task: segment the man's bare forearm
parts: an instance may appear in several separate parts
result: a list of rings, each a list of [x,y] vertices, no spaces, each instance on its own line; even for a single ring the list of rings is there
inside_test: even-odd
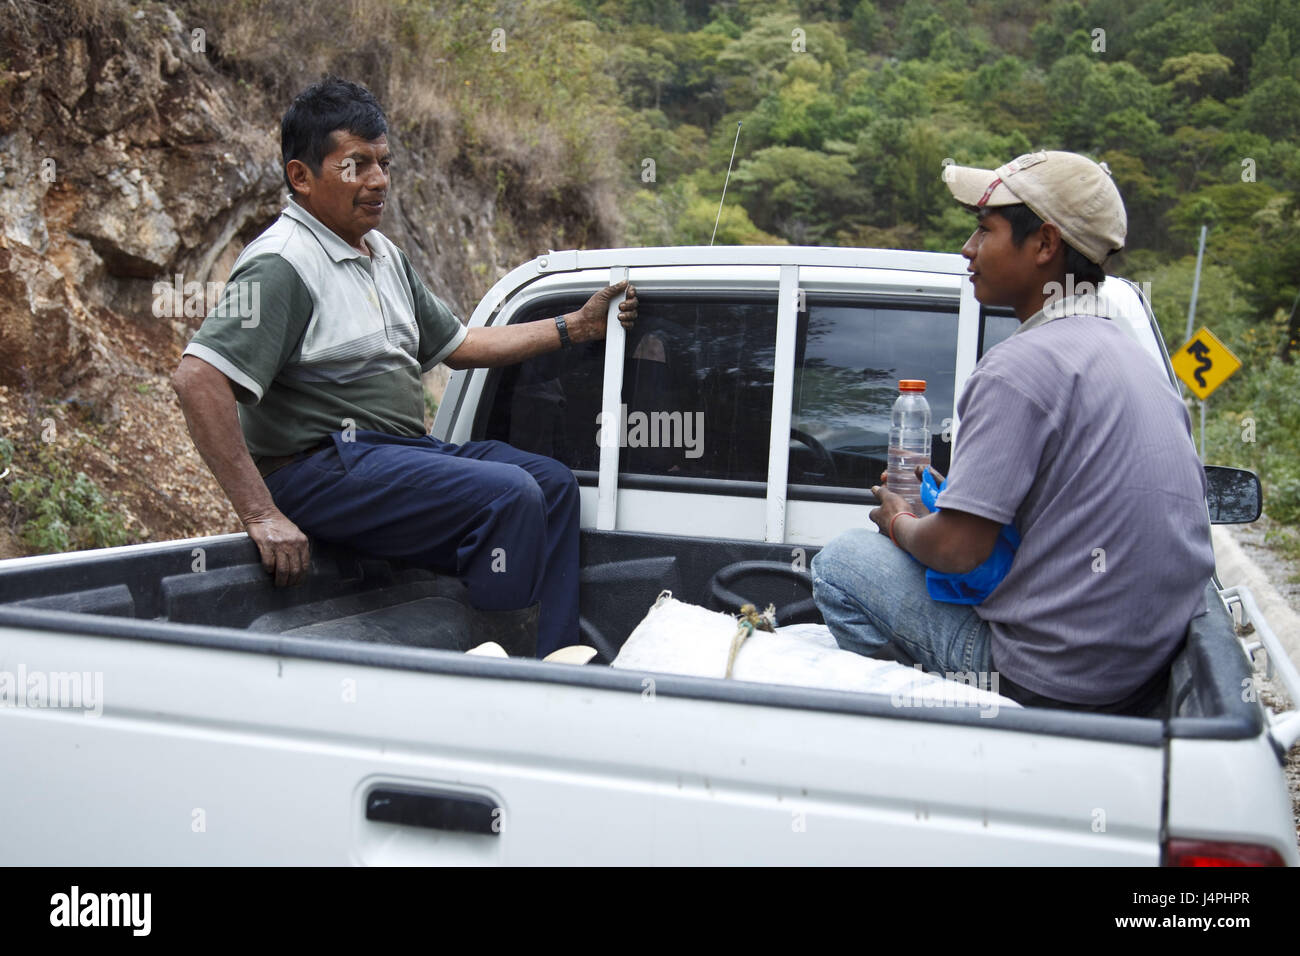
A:
[[[925,566],[941,573],[960,574],[968,573],[981,565],[992,554],[1000,528],[996,523],[970,515],[953,511],[944,511],[913,518],[905,515],[894,522],[894,540]]]
[[[201,456],[226,494],[239,517],[245,523],[277,512],[274,502],[247,449],[239,422],[235,399],[228,380],[220,371],[192,356],[185,356],[172,379],[173,388],[177,392],[189,432]]]
[[[454,370],[508,366],[559,349],[563,343],[554,317],[515,325],[471,328],[458,348],[443,360],[445,365]],[[575,344],[598,340],[606,334],[609,306],[619,294],[625,295],[618,307],[618,319],[625,329],[631,328],[637,317],[636,289],[625,280],[598,291],[579,310],[563,315],[569,342]]]
[[[501,327],[476,327],[468,330],[465,339],[454,353],[444,361],[452,369],[504,367],[559,349],[561,342],[557,326],[553,318],[539,320]]]

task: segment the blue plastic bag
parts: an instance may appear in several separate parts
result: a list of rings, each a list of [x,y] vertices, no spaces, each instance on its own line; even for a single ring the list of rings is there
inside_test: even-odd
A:
[[[926,575],[927,591],[933,600],[948,603],[974,605],[980,603],[993,592],[1009,572],[1021,539],[1013,524],[1002,526],[991,556],[978,567],[963,574],[943,573],[927,568]],[[937,496],[946,486],[946,478],[942,485],[937,485],[930,470],[927,466],[922,473],[921,500],[932,512],[941,511],[936,505]]]

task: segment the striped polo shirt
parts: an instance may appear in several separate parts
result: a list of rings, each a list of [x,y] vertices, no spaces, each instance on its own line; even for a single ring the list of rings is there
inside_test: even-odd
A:
[[[214,366],[232,382],[247,447],[253,456],[281,456],[310,448],[332,433],[352,427],[404,436],[425,435],[422,374],[458,349],[467,331],[452,311],[426,288],[402,251],[376,229],[363,237],[373,256],[360,253],[293,200],[277,220],[243,250],[218,301],[184,351]]]

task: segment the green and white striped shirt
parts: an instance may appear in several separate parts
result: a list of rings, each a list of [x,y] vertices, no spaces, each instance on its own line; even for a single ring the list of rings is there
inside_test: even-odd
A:
[[[303,450],[347,426],[405,436],[424,435],[424,405],[420,374],[442,361],[462,344],[467,330],[449,308],[426,288],[401,250],[375,229],[363,237],[374,257],[363,255],[292,200],[277,220],[242,251],[218,302],[184,351],[214,366],[232,381],[247,447],[253,456],[281,456]]]

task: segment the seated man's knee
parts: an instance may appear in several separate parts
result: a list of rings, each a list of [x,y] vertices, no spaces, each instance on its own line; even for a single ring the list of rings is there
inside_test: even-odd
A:
[[[895,548],[884,536],[864,529],[851,529],[836,537],[815,555],[810,566],[815,590],[819,581],[856,593],[860,593],[883,568],[883,548]]]
[[[570,468],[557,460],[543,456],[538,456],[536,467],[538,484],[549,498],[560,500],[576,496],[578,492],[578,485],[576,477]]]
[[[864,529],[851,529],[833,539],[813,559],[810,566],[814,599],[829,625],[832,618],[839,620],[859,619],[863,613],[880,616],[897,600],[897,584],[900,576],[909,573],[912,559],[893,544],[887,536]]]
[[[545,496],[537,481],[525,470],[517,466],[509,466],[499,490],[498,499],[499,506],[513,511],[530,510],[545,511]]]

